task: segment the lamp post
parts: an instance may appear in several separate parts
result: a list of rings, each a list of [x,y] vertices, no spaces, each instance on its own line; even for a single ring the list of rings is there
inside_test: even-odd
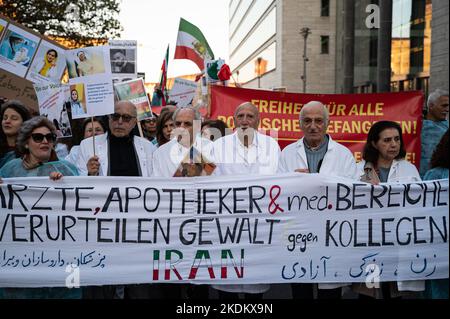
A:
[[[261,72],[261,67],[262,57],[258,57],[257,60],[257,67],[258,83],[258,88],[260,88],[260,84]]]
[[[307,81],[306,74],[306,64],[309,60],[306,55],[307,51],[307,40],[308,36],[311,32],[309,28],[307,27],[305,27],[301,29],[300,34],[303,36],[304,40],[303,62],[303,74],[301,77],[301,78],[303,81],[303,93],[306,93],[306,79]]]

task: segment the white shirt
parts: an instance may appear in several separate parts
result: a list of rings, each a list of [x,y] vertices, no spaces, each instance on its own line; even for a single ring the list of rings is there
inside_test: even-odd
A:
[[[280,148],[276,140],[269,136],[256,132],[250,147],[245,147],[238,137],[236,132],[233,134],[225,136],[215,141],[213,146],[214,160],[217,167],[213,174],[216,175],[240,175],[244,174],[267,175],[276,174],[279,164]]]
[[[280,152],[280,148],[278,144],[272,137],[257,132],[254,136],[253,141],[249,147],[245,147],[238,137],[236,133],[222,137],[213,143],[214,161],[217,167],[213,174],[218,175],[268,175],[277,174]],[[263,293],[269,290],[270,284],[244,284],[242,285],[212,285],[212,287],[218,290],[235,293]]]
[[[329,139],[327,151],[323,159],[319,172],[319,174],[333,175],[352,179],[359,180],[359,177],[355,160],[349,149],[333,140],[329,135]],[[279,171],[281,173],[293,172],[297,169],[308,169],[308,165],[304,142],[304,138],[303,138],[285,147],[281,153]]]
[[[72,147],[69,153],[65,158],[65,160],[75,165],[77,165],[77,163],[80,151],[80,146],[78,145],[76,145]]]
[[[333,175],[352,179],[356,181],[359,179],[355,160],[349,149],[342,145],[336,142],[328,135],[329,138],[327,151],[323,159],[319,172],[319,174],[324,174],[328,176]],[[279,172],[282,173],[293,172],[297,169],[309,169],[306,153],[305,151],[304,138],[301,139],[285,147],[281,153]],[[349,285],[345,283],[318,283],[318,289],[334,289]]]
[[[401,160],[394,160],[391,166],[388,177],[387,182],[390,183],[406,183],[410,182],[421,181],[420,175],[417,169],[414,165],[403,159]],[[408,281],[397,282],[398,290],[401,291],[421,291],[425,290],[425,280],[412,280]],[[360,161],[357,166],[358,168],[358,172],[360,176],[364,174],[364,169],[365,161]]]
[[[142,177],[148,177],[152,175],[152,162],[153,152],[155,151],[156,147],[146,139],[134,135],[133,141],[140,167]],[[100,165],[99,176],[108,176],[109,158],[109,152],[108,133],[95,136],[95,153],[99,158]],[[86,164],[90,158],[94,155],[93,142],[93,137],[89,137],[89,138],[82,140],[80,146],[80,154],[76,165],[81,177],[82,176],[86,176],[88,173]]]
[[[158,177],[173,177],[181,162],[187,155],[190,149],[178,143],[176,138],[174,138],[158,148],[153,154],[153,176]],[[203,156],[212,161],[212,142],[209,140],[198,136],[193,145]]]

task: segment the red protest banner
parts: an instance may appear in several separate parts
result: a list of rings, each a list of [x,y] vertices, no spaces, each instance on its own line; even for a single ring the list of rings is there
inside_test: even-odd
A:
[[[362,150],[366,140],[367,134],[372,124],[381,120],[389,120],[398,122],[401,126],[407,154],[406,158],[419,168],[421,147],[420,140],[420,134],[422,126],[422,109],[424,100],[423,93],[419,91],[409,92],[366,94],[301,94],[247,89],[219,86],[211,86],[211,101],[210,118],[223,120],[230,128],[234,127],[233,116],[235,108],[243,102],[250,101],[258,107],[261,115],[260,130],[276,130],[278,134],[278,142],[282,148],[302,137],[299,122],[299,114],[302,106],[311,101],[319,101],[327,105],[330,113],[330,121],[328,132],[332,138],[350,149],[353,153],[357,162],[361,160]]]

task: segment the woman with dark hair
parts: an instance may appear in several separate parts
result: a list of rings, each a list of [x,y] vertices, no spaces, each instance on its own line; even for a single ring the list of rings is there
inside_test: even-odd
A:
[[[157,129],[156,127],[157,132],[156,135],[158,143],[157,147],[161,146],[170,141],[170,137],[171,133],[175,126],[173,119],[172,119],[174,112],[170,111],[164,111],[166,112],[161,112],[159,118],[158,116],[157,125]]]
[[[53,124],[46,117],[40,116],[24,122],[17,137],[17,151],[23,156],[9,162],[0,169],[0,177],[4,178],[19,177],[26,177],[49,176],[53,180],[58,180],[64,176],[77,176],[78,172],[75,166],[65,161],[58,161],[54,148],[56,141],[56,130]],[[73,298],[77,299],[81,298],[81,289],[56,288],[46,288],[3,288],[3,298],[10,299],[61,298]]]
[[[15,148],[17,135],[23,122],[24,122],[31,118],[31,115],[28,109],[20,102],[15,100],[11,100],[3,104],[0,110],[1,125],[0,132],[0,168],[7,163],[7,162],[16,158]]]
[[[107,131],[107,126],[103,120],[99,117],[94,117],[93,119],[87,118],[83,121],[82,125],[83,139],[85,139],[95,135],[95,136],[103,134]],[[65,160],[75,165],[77,165],[78,158],[80,147],[79,145],[74,145],[71,149],[69,154],[65,158]]]
[[[431,169],[427,171],[424,177],[424,180],[428,180],[449,179],[449,170],[450,166],[449,155],[449,130],[447,130],[436,147],[431,158]],[[449,287],[450,283],[448,278],[444,279],[441,279],[426,281],[426,297],[433,299],[449,299]]]
[[[226,135],[226,129],[228,128],[226,124],[223,121],[219,120],[208,120],[204,122],[203,122],[201,127],[202,137],[203,137],[210,140],[214,142],[216,140]]]
[[[402,136],[401,126],[398,123],[390,121],[379,121],[373,125],[369,131],[366,143],[363,150],[363,161],[357,164],[358,170],[361,175],[361,181],[368,182],[374,184],[390,182],[393,183],[405,183],[417,181],[421,181],[417,168],[412,164],[405,160],[406,153]],[[414,281],[397,282],[397,285],[391,288],[395,283],[385,282],[381,284],[381,289],[364,289],[364,285],[356,285],[356,290],[362,294],[374,297],[378,297],[382,294],[383,298],[387,299],[391,298],[391,291],[398,290],[394,296],[402,296],[402,291],[412,291],[416,292],[423,291],[425,287],[424,281],[420,280],[419,281],[413,280]]]
[[[43,116],[38,116],[24,122],[17,136],[16,146],[16,150],[21,157],[13,160],[4,165],[0,170],[0,177],[10,178],[11,177],[48,176],[52,176],[52,179],[58,179],[65,175],[71,176],[79,174],[75,166],[65,161],[58,160],[55,150],[56,138],[56,129],[51,121]],[[52,175],[55,171],[60,174]]]
[[[400,182],[419,181],[421,180],[416,167],[405,160],[406,153],[402,136],[401,128],[398,123],[390,121],[381,121],[374,124],[369,131],[366,143],[363,150],[363,160],[358,165],[358,170],[362,175],[362,180],[376,184],[379,182]]]

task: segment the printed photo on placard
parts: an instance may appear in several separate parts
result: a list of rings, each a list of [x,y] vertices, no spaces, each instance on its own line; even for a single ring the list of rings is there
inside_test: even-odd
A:
[[[86,96],[83,83],[77,83],[79,84],[70,85],[70,101],[72,117],[73,119],[82,118],[86,117],[87,113],[86,100],[85,98]]]
[[[36,36],[10,24],[7,29],[0,45],[0,67],[10,72],[23,77],[26,73],[36,50],[40,39]]]
[[[31,81],[35,83],[60,83],[63,74],[66,66],[65,54],[63,50],[52,44],[46,41],[42,41],[37,52],[26,78]]]
[[[8,23],[6,20],[0,19],[0,40],[3,34],[3,32],[6,27]]]
[[[69,78],[74,78],[93,75],[100,74],[108,72],[109,67],[104,66],[106,61],[109,65],[109,57],[105,56],[104,46],[99,46],[97,47],[89,47],[67,51],[66,52],[66,57],[68,70],[69,74]]]

